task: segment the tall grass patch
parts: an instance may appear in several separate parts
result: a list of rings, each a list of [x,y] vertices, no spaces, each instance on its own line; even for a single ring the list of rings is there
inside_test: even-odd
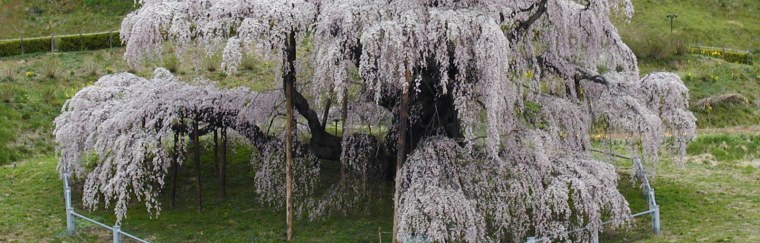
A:
[[[760,158],[760,135],[740,134],[741,135],[729,134],[717,134],[715,135],[704,135],[700,136],[688,146],[687,153],[691,155],[710,154],[718,161],[723,162],[735,162],[743,160],[748,160]]]

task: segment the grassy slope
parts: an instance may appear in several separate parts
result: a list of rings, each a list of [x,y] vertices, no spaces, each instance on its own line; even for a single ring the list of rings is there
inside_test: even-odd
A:
[[[121,54],[107,51],[82,52],[41,55],[31,55],[0,59],[0,69],[2,73],[0,77],[0,141],[4,141],[0,146],[0,165],[19,160],[35,154],[49,154],[53,151],[52,138],[53,120],[59,113],[63,103],[80,89],[93,82],[108,70],[125,70],[122,63],[110,61],[114,59],[121,60]]]
[[[0,39],[27,37],[48,36],[52,34],[58,35],[106,31],[119,29],[122,17],[134,8],[132,0],[58,0],[54,1],[42,0],[0,0]]]
[[[753,50],[759,48],[760,38],[757,34],[760,30],[760,5],[756,0],[633,0],[636,13],[631,22],[633,26],[625,29],[633,31],[624,32],[623,35],[644,34],[648,35],[655,34],[670,34],[670,27],[669,20],[665,17],[669,14],[677,14],[678,17],[674,24],[674,34],[687,43],[731,48],[742,50]]]
[[[642,74],[658,71],[677,72],[690,89],[692,105],[702,98],[730,93],[739,93],[748,98],[748,104],[730,105],[719,105],[710,110],[692,108],[698,119],[698,125],[703,128],[708,127],[751,126],[760,123],[760,52],[760,19],[760,2],[753,0],[633,0],[637,12],[629,24],[619,21],[618,26],[624,39],[639,57],[639,63]],[[731,48],[741,50],[751,50],[754,54],[754,65],[735,64],[713,58],[694,55],[681,55],[685,46],[695,44]],[[673,34],[670,34],[669,23],[665,16],[670,13],[679,14]]]
[[[654,60],[650,59],[640,61],[641,73],[648,73],[656,71],[663,71],[674,72],[681,76],[690,91],[690,97],[691,109],[698,119],[697,123],[700,128],[744,126],[755,126],[760,124],[760,61],[756,61],[754,65],[750,65],[731,63],[718,59],[695,55],[672,56],[664,60]],[[707,109],[693,105],[701,99],[731,93],[738,93],[747,98],[747,102],[739,104],[719,104]]]

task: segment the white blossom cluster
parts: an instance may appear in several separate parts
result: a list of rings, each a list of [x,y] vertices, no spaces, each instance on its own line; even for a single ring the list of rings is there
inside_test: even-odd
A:
[[[64,105],[62,112],[55,120],[55,136],[61,158],[59,169],[61,173],[69,173],[85,179],[84,190],[84,206],[95,209],[103,201],[108,208],[113,203],[118,222],[126,216],[127,205],[132,198],[143,201],[150,212],[158,213],[161,207],[157,197],[165,182],[164,178],[170,165],[173,151],[185,151],[187,141],[183,138],[175,141],[173,135],[177,133],[188,134],[187,126],[191,122],[221,125],[233,128],[243,123],[258,124],[274,114],[270,99],[282,96],[261,95],[244,89],[223,90],[207,84],[193,85],[179,81],[166,69],[156,69],[154,78],[150,80],[126,73],[116,74],[103,77],[92,86],[82,89]],[[184,159],[181,152],[177,161],[180,165]],[[255,120],[251,117],[258,117],[263,120]]]
[[[669,73],[654,73],[634,82],[628,81],[624,75],[616,74],[605,75],[609,84],[603,85],[596,83],[586,85],[583,89],[590,102],[589,113],[593,115],[594,119],[605,118],[609,126],[609,133],[627,133],[641,141],[641,146],[631,145],[631,153],[635,155],[641,154],[644,160],[650,162],[652,167],[650,171],[654,172],[654,165],[659,159],[658,151],[664,140],[665,132],[671,132],[680,157],[685,156],[686,144],[695,138],[696,118],[688,109],[688,90],[681,80],[677,75]]]
[[[587,230],[567,236],[564,232],[588,226],[599,227],[603,219],[617,219],[629,214],[628,204],[625,199],[617,190],[617,177],[613,166],[584,156],[554,154],[547,152],[561,146],[546,132],[532,131],[511,136],[504,140],[515,147],[501,152],[499,158],[494,159],[481,153],[470,153],[451,139],[436,137],[426,140],[410,157],[402,170],[402,199],[399,210],[401,219],[399,237],[401,241],[421,237],[431,241],[522,241],[529,233],[540,237],[551,236],[556,240],[589,241],[591,236]]]
[[[131,66],[138,67],[141,59],[155,50],[160,49],[161,44],[167,39],[172,40],[179,50],[192,41],[204,46],[211,52],[217,49],[218,44],[226,42],[223,52],[223,60],[222,69],[229,73],[235,73],[237,65],[241,63],[243,51],[255,52],[275,59],[283,49],[289,33],[294,32],[298,41],[302,41],[311,27],[316,17],[319,1],[295,0],[154,0],[142,2],[142,7],[130,14],[123,20],[120,33],[121,39],[126,45],[125,58]]]
[[[672,133],[675,140],[675,145],[678,151],[679,158],[685,158],[687,143],[691,141],[695,138],[696,124],[696,119],[692,113],[688,110],[689,104],[688,105],[689,96],[687,88],[678,76],[672,73],[652,73],[644,77],[640,84],[641,91],[640,94],[650,110],[656,112],[661,119],[666,130]]]
[[[283,193],[286,189],[284,155],[284,143],[281,139],[269,141],[251,160],[255,171],[254,183],[255,181],[255,190],[258,195],[259,202],[263,205],[285,208],[285,194]],[[318,185],[320,172],[320,161],[309,153],[304,152],[304,148],[300,148],[294,153],[293,174],[294,182],[293,193],[296,204],[294,207],[297,215],[304,215],[309,213],[309,205],[305,203],[308,198],[313,196],[313,192]]]

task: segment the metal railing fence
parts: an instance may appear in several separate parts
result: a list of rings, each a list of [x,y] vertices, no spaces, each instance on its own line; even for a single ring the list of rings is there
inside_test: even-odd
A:
[[[67,229],[66,231],[69,236],[74,235],[76,223],[74,219],[79,218],[87,221],[104,228],[112,232],[113,238],[113,243],[120,243],[123,236],[130,238],[136,241],[144,243],[148,243],[148,241],[139,238],[126,232],[122,231],[120,225],[110,226],[87,217],[74,211],[71,201],[71,189],[68,182],[68,172],[63,175],[64,185],[64,194],[66,210],[66,221]]]
[[[600,153],[623,159],[632,160],[633,166],[637,166],[638,175],[642,181],[644,191],[645,191],[648,203],[648,210],[632,214],[625,217],[610,220],[602,222],[600,225],[596,226],[591,225],[557,234],[546,236],[540,238],[532,237],[527,237],[526,242],[527,243],[551,242],[552,239],[562,236],[566,236],[572,234],[588,230],[592,233],[592,242],[598,242],[598,233],[600,228],[606,225],[623,222],[634,218],[646,215],[651,215],[652,229],[655,234],[659,234],[661,229],[660,214],[660,209],[656,202],[655,191],[651,186],[640,158],[632,158],[623,155],[592,149],[590,150],[593,152]]]
[[[643,188],[646,193],[649,209],[645,211],[629,215],[625,217],[606,221],[597,226],[591,225],[557,234],[539,238],[533,237],[527,237],[526,243],[550,242],[551,239],[576,233],[587,230],[594,234],[592,240],[598,242],[598,235],[599,228],[609,224],[618,223],[642,216],[647,215],[651,215],[652,219],[652,229],[655,234],[659,234],[660,230],[660,212],[659,207],[656,202],[655,191],[651,186],[640,158],[632,158],[614,153],[591,149],[591,151],[604,154],[623,159],[631,160],[634,166],[641,172],[640,176],[643,184]],[[87,217],[74,211],[71,202],[71,189],[68,182],[68,173],[64,173],[63,179],[64,181],[64,194],[66,210],[67,235],[73,235],[75,231],[75,218],[79,218],[87,221],[104,228],[112,232],[114,243],[120,243],[122,236],[124,236],[143,243],[148,243],[148,241],[139,238],[126,232],[122,231],[120,225],[110,226]],[[392,234],[392,232],[383,232],[381,228],[378,228],[378,234],[379,242],[382,242],[382,234]]]

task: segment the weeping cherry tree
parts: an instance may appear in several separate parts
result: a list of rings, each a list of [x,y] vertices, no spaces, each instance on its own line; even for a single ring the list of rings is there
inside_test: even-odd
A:
[[[344,195],[362,194],[369,174],[389,169],[394,182],[394,241],[426,240],[437,241],[521,241],[527,236],[552,236],[560,240],[593,241],[593,232],[564,233],[584,226],[598,232],[604,219],[622,218],[630,214],[627,201],[617,190],[617,175],[612,165],[595,159],[591,154],[590,132],[600,126],[604,133],[627,134],[630,153],[648,162],[647,172],[653,173],[666,132],[672,134],[680,155],[694,136],[695,118],[688,110],[688,91],[677,75],[659,72],[640,77],[635,56],[623,42],[610,19],[632,17],[634,8],[630,0],[393,0],[383,1],[361,0],[205,0],[179,1],[143,0],[142,7],[123,20],[121,36],[127,45],[125,57],[130,65],[139,66],[142,57],[158,54],[167,39],[179,49],[192,43],[223,54],[223,70],[234,75],[244,55],[257,55],[279,65],[281,89],[285,100],[286,120],[284,141],[284,157],[288,238],[293,238],[292,173],[316,177],[318,169],[292,169],[294,150],[317,159],[341,162],[342,180],[321,199],[302,204],[310,217],[332,214],[334,208],[356,203]],[[325,132],[333,100],[342,105],[340,118],[344,124],[342,137]],[[297,119],[305,121],[310,138],[303,150],[294,149],[292,130]],[[264,170],[256,182],[261,195],[280,186],[265,186],[280,173]],[[309,81],[296,83],[296,73],[311,73]],[[381,140],[371,130],[387,128]],[[313,49],[305,55],[297,55],[298,47]],[[315,108],[325,109],[321,117]],[[293,108],[301,115],[293,118]]]

